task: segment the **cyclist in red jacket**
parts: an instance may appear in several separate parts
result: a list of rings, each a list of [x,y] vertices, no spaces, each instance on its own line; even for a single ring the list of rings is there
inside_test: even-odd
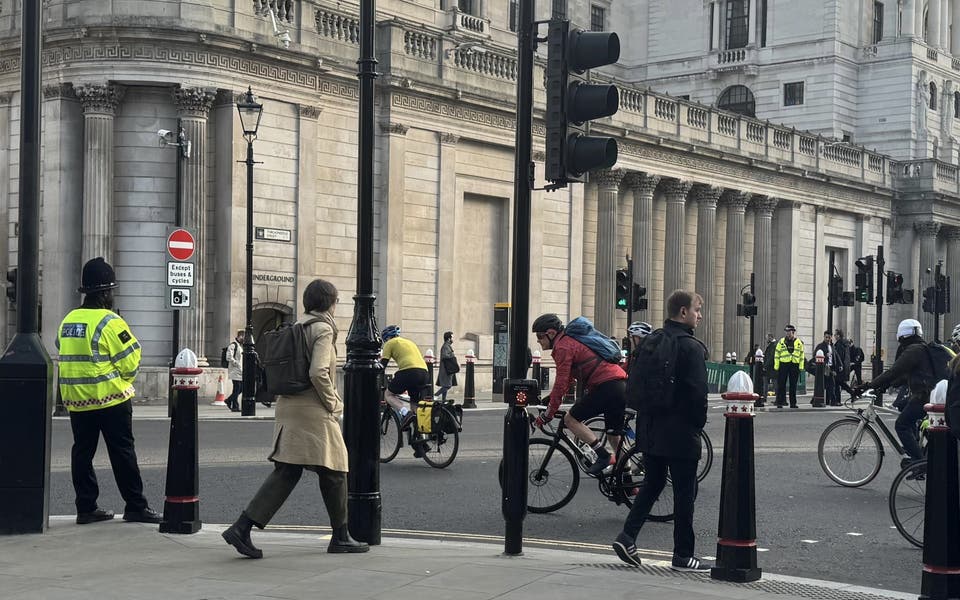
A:
[[[556,314],[549,313],[540,316],[534,321],[532,329],[542,350],[551,350],[556,367],[556,378],[550,394],[548,408],[537,420],[537,426],[550,421],[559,407],[572,379],[584,382],[585,392],[583,399],[568,410],[564,418],[564,424],[579,440],[590,445],[597,453],[597,460],[587,471],[592,474],[598,474],[610,464],[611,455],[602,442],[582,421],[603,413],[607,435],[612,448],[618,449],[623,430],[626,394],[625,385],[626,375],[619,365],[607,362],[585,345],[564,333],[564,325]]]

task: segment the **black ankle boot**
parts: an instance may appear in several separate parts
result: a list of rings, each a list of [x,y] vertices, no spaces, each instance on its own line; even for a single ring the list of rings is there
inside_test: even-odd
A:
[[[223,539],[229,544],[233,546],[239,553],[248,557],[257,559],[262,558],[263,554],[261,550],[253,545],[250,536],[251,528],[255,524],[244,512],[232,526],[222,533]]]
[[[343,525],[333,529],[331,539],[328,548],[328,553],[360,553],[369,551],[369,545],[363,542],[359,542],[355,540],[350,536],[347,525]]]

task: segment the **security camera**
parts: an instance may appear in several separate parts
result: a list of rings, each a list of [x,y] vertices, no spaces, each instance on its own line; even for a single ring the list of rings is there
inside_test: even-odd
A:
[[[159,140],[159,145],[163,147],[169,144],[174,144],[177,142],[175,133],[169,130],[161,129],[157,131],[157,133]]]
[[[288,31],[284,30],[276,35],[279,43],[285,48],[289,48],[291,40],[290,35]]]

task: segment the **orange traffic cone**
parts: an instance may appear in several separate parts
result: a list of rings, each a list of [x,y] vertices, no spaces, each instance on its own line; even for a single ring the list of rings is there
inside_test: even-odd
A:
[[[219,374],[218,378],[217,391],[214,402],[210,403],[215,406],[227,406],[224,400],[225,396],[225,393],[223,381],[223,376]]]

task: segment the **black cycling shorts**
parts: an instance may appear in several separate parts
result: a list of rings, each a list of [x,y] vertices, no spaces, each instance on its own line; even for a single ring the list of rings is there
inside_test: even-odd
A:
[[[406,393],[410,396],[410,401],[415,407],[421,399],[423,388],[429,384],[429,380],[428,371],[424,369],[414,368],[397,371],[394,375],[388,385],[388,390],[395,394],[401,394]]]
[[[567,411],[573,418],[581,422],[601,414],[604,414],[605,429],[609,435],[622,435],[624,426],[625,416],[626,386],[624,379],[607,381],[598,385]]]

